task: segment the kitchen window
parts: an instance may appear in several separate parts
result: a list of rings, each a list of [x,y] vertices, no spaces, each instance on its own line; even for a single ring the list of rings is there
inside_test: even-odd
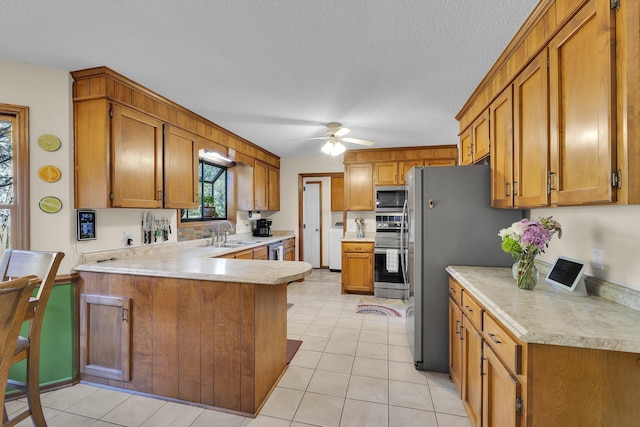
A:
[[[0,257],[7,248],[20,249],[29,249],[29,210],[28,171],[29,167],[28,158],[28,107],[0,104]]]
[[[222,220],[227,219],[227,168],[204,160],[200,158],[199,165],[199,180],[198,185],[199,207],[191,209],[183,209],[181,212],[181,222],[201,221]]]

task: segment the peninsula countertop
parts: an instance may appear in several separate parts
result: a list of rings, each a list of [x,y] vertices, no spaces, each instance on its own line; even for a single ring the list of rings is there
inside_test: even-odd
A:
[[[640,353],[640,311],[633,309],[598,296],[577,297],[552,288],[542,277],[533,291],[521,290],[515,285],[510,268],[459,266],[449,266],[446,271],[467,289],[470,294],[519,339],[524,342]]]
[[[157,277],[167,277],[199,280],[262,284],[277,284],[302,279],[311,273],[312,267],[308,262],[255,260],[216,258],[230,253],[254,248],[294,237],[293,234],[282,234],[270,237],[230,236],[230,241],[248,241],[257,242],[232,248],[207,245],[208,238],[186,244],[176,244],[161,248],[153,246],[102,252],[85,256],[87,262],[73,267],[76,271],[135,275]]]

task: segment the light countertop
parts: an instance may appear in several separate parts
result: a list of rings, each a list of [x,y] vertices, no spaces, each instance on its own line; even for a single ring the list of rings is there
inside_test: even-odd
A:
[[[202,239],[188,243],[158,247],[152,246],[103,252],[85,255],[85,263],[74,267],[76,271],[137,275],[157,277],[168,277],[200,280],[263,284],[277,284],[301,279],[311,273],[312,266],[308,262],[254,260],[215,258],[233,252],[242,251],[286,239],[295,235],[286,233],[267,237],[256,237],[248,235],[229,236],[229,240],[254,241],[258,243],[244,245],[234,248],[228,248],[206,245],[210,239]]]
[[[371,243],[375,242],[375,232],[367,232],[365,233],[365,237],[358,237],[356,236],[356,232],[346,232],[344,236],[341,240],[343,242],[371,242]]]
[[[553,288],[540,276],[536,288],[532,291],[519,289],[515,284],[510,268],[459,266],[449,266],[446,271],[466,288],[472,296],[519,339],[524,342],[640,353],[640,311],[621,305],[601,297],[590,295],[586,297],[574,296]]]

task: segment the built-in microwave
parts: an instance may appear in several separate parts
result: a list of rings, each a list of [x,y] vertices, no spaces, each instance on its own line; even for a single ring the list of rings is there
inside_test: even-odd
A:
[[[375,188],[376,204],[376,212],[402,212],[407,195],[407,190],[405,186],[378,186]]]

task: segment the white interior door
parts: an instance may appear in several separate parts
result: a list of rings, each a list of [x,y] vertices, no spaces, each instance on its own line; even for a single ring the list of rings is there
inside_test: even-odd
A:
[[[304,260],[312,265],[313,268],[320,268],[321,264],[321,241],[320,243],[321,235],[320,229],[321,227],[321,200],[320,195],[321,183],[317,182],[311,183],[307,182],[304,187],[303,225],[304,224],[303,234],[304,244]]]

